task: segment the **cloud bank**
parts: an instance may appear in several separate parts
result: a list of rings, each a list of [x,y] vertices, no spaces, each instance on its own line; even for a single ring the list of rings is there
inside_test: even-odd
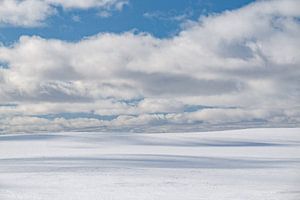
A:
[[[264,126],[300,126],[300,37],[300,3],[296,0],[273,0],[271,1],[259,1],[236,10],[200,17],[198,21],[187,23],[179,34],[171,38],[162,39],[156,38],[147,33],[138,33],[128,32],[120,34],[103,33],[75,42],[66,42],[60,40],[23,36],[12,46],[0,46],[0,133],[18,132],[82,130],[117,131],[121,130],[132,131],[160,131],[197,130],[217,128]],[[85,8],[80,1],[58,1],[67,8],[78,7]],[[88,5],[102,6],[105,1],[90,0]],[[46,2],[57,3],[55,0]]]

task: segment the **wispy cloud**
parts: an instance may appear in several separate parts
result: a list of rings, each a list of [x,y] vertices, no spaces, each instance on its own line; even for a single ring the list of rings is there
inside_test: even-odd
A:
[[[193,10],[189,9],[186,10],[182,12],[173,11],[165,12],[161,11],[147,12],[143,14],[144,17],[150,19],[157,20],[170,21],[174,21],[181,22],[186,20],[193,16]]]
[[[84,10],[94,8],[96,8],[103,11],[100,12],[108,12],[111,10],[120,10],[129,2],[126,0],[21,0],[23,1],[15,0],[0,0],[0,25],[6,25],[24,27],[35,27],[44,25],[45,21],[48,17],[57,13],[56,8],[61,7],[66,10],[76,9],[80,9]]]

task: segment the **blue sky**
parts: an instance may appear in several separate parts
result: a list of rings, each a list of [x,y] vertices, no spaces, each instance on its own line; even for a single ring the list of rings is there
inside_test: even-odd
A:
[[[300,127],[300,67],[299,39],[300,31],[300,2],[296,0],[167,0],[0,0],[0,133],[67,131],[115,131],[158,132],[217,130],[233,128],[262,127]]]
[[[45,20],[45,25],[38,27],[17,27],[9,25],[0,27],[0,40],[5,44],[10,44],[18,40],[21,35],[38,35],[44,38],[58,38],[63,40],[74,41],[82,39],[84,37],[94,35],[100,32],[111,32],[118,33],[126,31],[135,30],[142,32],[147,32],[152,34],[157,37],[170,37],[180,31],[182,23],[186,20],[196,20],[202,15],[208,15],[214,13],[219,13],[225,10],[232,10],[254,1],[252,0],[197,0],[130,0],[129,4],[124,7],[122,11],[114,10],[110,11],[111,16],[107,17],[98,17],[99,9],[95,8],[92,8],[85,10],[78,9],[66,10],[61,7],[56,7],[57,14],[49,17]],[[182,20],[171,19],[182,15],[186,16]],[[147,16],[148,13],[151,17]]]

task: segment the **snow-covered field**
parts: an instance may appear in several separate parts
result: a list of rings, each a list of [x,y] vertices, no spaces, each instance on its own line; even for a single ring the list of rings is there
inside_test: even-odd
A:
[[[230,131],[198,133],[174,133],[152,134],[120,133],[68,133],[0,135],[0,200],[122,200],[126,199],[131,200],[193,200],[249,200],[300,200],[300,129],[250,129]]]

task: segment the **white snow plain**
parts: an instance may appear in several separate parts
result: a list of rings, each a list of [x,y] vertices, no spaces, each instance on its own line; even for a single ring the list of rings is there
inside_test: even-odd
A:
[[[142,134],[130,133],[66,133],[5,135],[0,135],[0,200],[170,200],[291,200],[300,200],[300,128],[284,129],[253,129],[215,132]]]

